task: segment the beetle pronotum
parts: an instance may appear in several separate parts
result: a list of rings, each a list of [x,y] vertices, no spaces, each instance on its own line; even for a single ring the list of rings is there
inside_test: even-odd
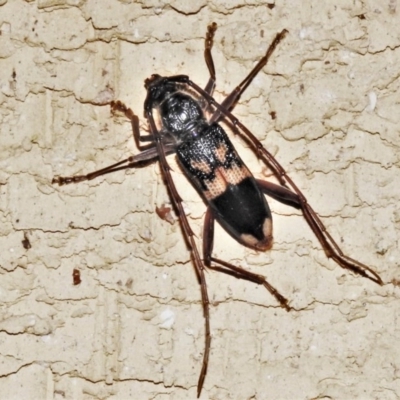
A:
[[[327,256],[343,268],[348,269],[377,283],[382,284],[380,276],[366,265],[343,254],[340,248],[328,232],[318,216],[308,203],[305,197],[275,158],[262,145],[258,140],[231,112],[242,94],[257,74],[265,65],[278,44],[286,36],[287,30],[278,33],[264,56],[241,83],[219,104],[212,98],[216,77],[211,51],[216,27],[215,23],[208,26],[204,54],[210,77],[204,90],[184,75],[164,77],[154,74],[144,82],[147,94],[144,106],[144,113],[150,128],[150,135],[141,135],[139,131],[139,120],[132,110],[119,101],[111,102],[112,111],[122,111],[131,122],[135,141],[141,152],[117,163],[89,174],[67,177],[55,177],[52,182],[61,185],[89,180],[105,174],[158,161],[174,207],[179,218],[183,234],[189,249],[200,285],[205,322],[205,349],[196,393],[200,396],[207,370],[211,342],[208,294],[204,272],[206,268],[224,273],[262,285],[269,291],[286,310],[291,310],[288,301],[264,277],[212,256],[215,219],[235,239],[243,245],[260,251],[270,249],[272,245],[272,216],[264,195],[269,196],[283,203],[301,210],[307,222],[321,244]],[[174,153],[187,177],[202,197],[207,206],[203,231],[203,260],[200,256],[187,218],[184,212],[181,199],[174,184],[166,157]],[[257,156],[265,162],[279,181],[279,185],[254,178],[239,156],[219,122],[227,124],[234,133],[240,135],[253,149]],[[143,147],[140,142],[150,142]]]

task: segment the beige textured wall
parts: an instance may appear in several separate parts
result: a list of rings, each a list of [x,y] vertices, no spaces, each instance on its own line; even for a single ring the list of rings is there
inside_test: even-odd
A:
[[[400,279],[399,146],[400,4],[397,0],[370,1],[277,1],[272,9],[265,2],[156,0],[137,2],[109,0],[2,0],[0,10],[0,218],[0,399],[194,399],[204,345],[204,329],[199,288],[177,221],[172,225],[155,215],[155,207],[169,201],[157,165],[134,171],[116,173],[89,183],[59,188],[51,185],[52,176],[76,174],[103,167],[136,152],[128,122],[123,117],[113,118],[106,103],[114,98],[123,100],[142,118],[145,78],[152,74],[187,74],[202,86],[209,78],[203,58],[203,40],[207,25],[214,20],[219,25],[213,51],[218,81],[215,97],[222,100],[262,55],[276,32],[286,27],[290,33],[278,47],[270,63],[248,89],[235,113],[274,153],[307,197],[345,252],[375,268],[386,282],[383,288],[338,267],[326,257],[301,215],[271,200],[275,218],[274,250],[261,255],[238,245],[220,229],[216,229],[216,255],[264,275],[289,298],[295,310],[287,314],[263,288],[212,272],[207,274],[211,303],[212,347],[209,369],[202,395],[202,399],[400,399],[400,288],[390,283]],[[200,239],[204,206],[175,165],[174,174],[196,233]],[[242,156],[259,177],[269,173],[239,142]],[[73,286],[72,269],[80,270],[82,284]],[[21,245],[25,232],[33,247],[27,250]],[[276,111],[276,120],[271,119],[269,112]]]

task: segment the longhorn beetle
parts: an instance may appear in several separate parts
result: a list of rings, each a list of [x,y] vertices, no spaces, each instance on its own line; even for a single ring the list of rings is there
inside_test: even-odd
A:
[[[212,22],[207,28],[204,55],[210,77],[204,90],[184,75],[165,77],[154,74],[144,82],[147,93],[144,105],[144,113],[149,125],[150,135],[140,135],[139,120],[132,110],[119,101],[111,102],[111,111],[121,111],[131,122],[134,138],[140,153],[107,167],[85,175],[53,178],[52,184],[62,185],[90,180],[102,175],[129,168],[134,168],[158,161],[173,205],[179,218],[183,234],[190,252],[201,290],[203,311],[205,320],[205,347],[202,366],[197,387],[197,395],[200,396],[207,370],[211,342],[209,308],[206,280],[204,272],[206,268],[220,272],[264,286],[277,300],[282,307],[289,311],[288,300],[277,291],[264,277],[212,256],[215,219],[238,243],[259,251],[269,250],[272,245],[272,216],[264,194],[302,211],[304,217],[325,251],[327,257],[332,259],[340,266],[382,285],[381,277],[369,267],[345,255],[329,233],[315,211],[311,208],[305,197],[275,158],[260,142],[231,112],[248,85],[266,64],[276,47],[286,35],[286,30],[278,33],[266,53],[241,83],[219,104],[212,98],[216,80],[215,70],[211,51],[217,24]],[[182,200],[176,189],[166,157],[175,153],[180,166],[207,205],[203,230],[203,260],[199,254],[192,231],[182,205]],[[241,136],[272,171],[280,184],[276,184],[254,178],[235,150],[220,122],[224,122],[236,134]],[[149,142],[145,147],[140,142]]]

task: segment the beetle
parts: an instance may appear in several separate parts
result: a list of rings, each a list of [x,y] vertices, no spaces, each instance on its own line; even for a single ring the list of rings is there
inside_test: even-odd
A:
[[[111,101],[111,110],[122,112],[131,122],[134,139],[140,153],[109,166],[88,174],[65,177],[55,176],[51,183],[61,185],[91,180],[99,176],[124,169],[136,168],[159,160],[163,178],[167,186],[171,201],[179,219],[184,237],[189,250],[201,289],[203,310],[205,321],[205,347],[202,366],[197,386],[197,396],[200,396],[207,370],[211,343],[209,305],[205,273],[206,268],[231,275],[264,286],[288,312],[290,308],[288,300],[261,275],[254,273],[212,256],[215,220],[240,244],[259,251],[265,251],[271,248],[273,240],[272,231],[272,216],[265,194],[285,204],[300,210],[322,246],[328,258],[332,258],[338,265],[382,285],[382,279],[373,269],[345,255],[329,233],[302,193],[275,158],[261,143],[231,112],[250,83],[266,64],[277,46],[287,34],[286,29],[277,34],[265,54],[247,76],[220,104],[212,97],[216,81],[215,69],[211,51],[217,26],[214,22],[208,26],[205,41],[204,57],[210,76],[204,90],[184,75],[165,77],[155,74],[145,80],[146,97],[144,105],[144,115],[148,122],[150,135],[142,135],[139,130],[139,120],[132,110],[119,101]],[[190,182],[196,189],[207,205],[203,230],[203,258],[201,258],[194,239],[194,235],[183,209],[182,202],[171,175],[167,157],[175,153],[180,166]],[[234,133],[242,137],[252,148],[257,156],[271,169],[280,184],[256,179],[245,165],[235,149],[221,123],[227,125]]]

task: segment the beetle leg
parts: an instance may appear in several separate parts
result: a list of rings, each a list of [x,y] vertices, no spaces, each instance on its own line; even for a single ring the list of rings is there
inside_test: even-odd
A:
[[[276,185],[270,182],[260,180],[256,180],[263,193],[285,204],[301,210],[307,222],[321,244],[328,258],[332,258],[339,265],[344,268],[349,269],[363,276],[372,280],[377,283],[382,284],[381,278],[371,269],[367,266],[343,254],[340,248],[331,236],[318,216],[308,203],[305,198],[280,185]]]
[[[288,304],[288,300],[284,296],[280,294],[278,290],[271,285],[263,276],[253,273],[239,267],[233,265],[225,261],[212,257],[211,256],[211,261],[218,264],[222,265],[222,267],[211,265],[207,267],[213,270],[227,274],[235,277],[239,279],[247,280],[254,283],[264,286],[277,300],[280,304],[286,311],[290,311],[292,309]]]
[[[132,125],[133,135],[137,146],[143,150],[141,153],[127,158],[121,161],[106,167],[84,175],[80,175],[65,177],[58,176],[53,178],[52,184],[57,184],[60,186],[67,184],[80,182],[94,179],[99,176],[125,169],[136,168],[142,167],[158,160],[158,153],[152,136],[140,136],[139,126],[139,122],[138,118],[129,107],[126,107],[122,102],[119,101],[115,102],[111,102],[112,111],[118,110],[124,113],[128,119],[130,119]],[[175,153],[176,147],[173,143],[163,143],[164,151],[166,155]],[[152,141],[154,142],[147,146],[141,146],[139,141]]]
[[[317,214],[309,204],[304,196],[290,178],[284,173],[283,175],[296,192],[295,193],[284,187],[270,183],[265,181],[257,180],[260,188],[264,193],[283,203],[302,210],[304,216],[308,224],[316,236],[323,248],[327,257],[333,259],[337,264],[343,268],[348,269],[381,285],[383,284],[379,275],[369,267],[362,263],[344,254],[338,245],[329,233]],[[283,170],[283,168],[278,164],[277,165]]]
[[[291,309],[286,298],[279,293],[277,289],[272,286],[263,276],[253,273],[222,260],[212,257],[214,234],[214,224],[215,220],[209,207],[206,212],[203,231],[203,251],[204,263],[207,268],[233,276],[237,278],[249,281],[263,286],[275,297],[282,307],[289,311]],[[212,265],[211,262],[221,265],[219,266]]]
[[[256,65],[242,82],[228,95],[220,105],[223,108],[229,111],[233,109],[243,93],[254,78],[259,72],[267,63],[270,57],[277,46],[280,42],[285,36],[289,32],[285,29],[278,33],[269,47],[266,53],[262,58]],[[218,122],[223,114],[220,110],[217,109],[211,118],[210,123],[214,122]]]
[[[212,95],[215,87],[216,77],[215,71],[214,64],[211,51],[213,44],[213,40],[215,32],[217,28],[217,24],[214,22],[208,26],[205,41],[205,46],[204,55],[206,64],[210,74],[210,77],[205,89],[204,89],[208,94]]]
[[[57,183],[60,186],[67,184],[80,182],[94,179],[102,175],[103,175],[121,170],[133,168],[138,168],[146,166],[158,160],[158,154],[156,149],[157,148],[153,147],[143,151],[137,155],[129,157],[121,161],[106,167],[92,172],[84,175],[78,175],[66,177],[57,176],[53,178],[52,183],[53,184]],[[165,144],[166,149],[165,150],[165,154],[171,154],[175,152],[175,148]]]
[[[383,286],[383,281],[376,272],[366,265],[344,254],[341,249],[329,233],[317,214],[306,201],[302,205],[302,209],[304,217],[316,236],[323,248],[327,257],[332,259],[343,268],[348,269]]]
[[[268,196],[282,203],[297,209],[302,209],[301,202],[298,195],[284,186],[278,185],[271,182],[255,179],[261,191]]]
[[[329,233],[320,218],[307,201],[305,197],[286,173],[282,166],[276,160],[264,147],[261,151],[270,158],[268,159],[281,176],[286,180],[293,189],[294,193],[289,190],[287,191],[293,194],[293,199],[286,200],[285,195],[281,198],[277,193],[275,185],[268,182],[258,180],[259,187],[264,193],[288,205],[301,209],[308,224],[316,236],[328,258],[332,258],[337,264],[343,268],[348,269],[381,285],[384,283],[379,275],[368,266],[344,254],[336,242]],[[280,187],[280,192],[284,187]]]
[[[215,220],[212,214],[210,207],[208,207],[205,215],[203,229],[203,254],[204,264],[208,267],[210,267],[212,254],[214,243],[214,224]]]
[[[194,238],[194,234],[190,226],[182,205],[182,200],[176,188],[170,172],[171,169],[166,159],[165,145],[163,145],[161,136],[155,124],[151,109],[145,109],[145,115],[148,120],[151,132],[154,136],[162,174],[166,183],[171,200],[179,220],[185,240],[189,248],[197,276],[201,289],[203,312],[205,320],[205,348],[202,367],[199,378],[197,388],[197,397],[199,397],[202,389],[208,366],[211,341],[209,307],[209,301],[205,276],[205,270],[203,262],[200,258]]]
[[[113,101],[109,104],[111,105],[111,110],[113,113],[116,111],[122,112],[131,122],[132,129],[133,135],[136,145],[139,150],[145,150],[149,148],[154,147],[154,144],[143,146],[140,142],[154,142],[154,139],[152,135],[141,135],[139,127],[139,118],[133,112],[130,108],[120,101]]]

